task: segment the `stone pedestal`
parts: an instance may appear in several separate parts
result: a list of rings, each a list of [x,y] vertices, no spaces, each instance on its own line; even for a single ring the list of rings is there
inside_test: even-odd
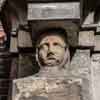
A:
[[[80,95],[81,91],[80,93],[81,89],[80,84],[77,82],[72,82],[69,80],[65,79],[61,77],[62,78],[58,77],[60,78],[48,78],[50,79],[45,78],[41,78],[37,77],[39,78],[34,77],[30,76],[32,77],[28,77],[23,79],[14,80],[13,83],[13,93],[12,100],[52,100],[50,99],[55,100],[81,100],[81,93]]]

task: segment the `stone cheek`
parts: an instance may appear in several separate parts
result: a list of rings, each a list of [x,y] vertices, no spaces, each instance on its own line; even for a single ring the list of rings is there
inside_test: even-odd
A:
[[[18,91],[13,91],[16,93],[14,97],[14,95],[13,93],[14,98],[12,99],[15,100],[80,100],[81,97],[80,86],[78,83],[78,82],[71,83],[69,82],[71,81],[60,78],[59,79],[53,78],[45,79],[47,78],[38,79],[40,78],[36,79],[32,79],[34,78],[26,79],[28,78],[21,80],[17,80],[14,85],[17,87],[14,89]]]

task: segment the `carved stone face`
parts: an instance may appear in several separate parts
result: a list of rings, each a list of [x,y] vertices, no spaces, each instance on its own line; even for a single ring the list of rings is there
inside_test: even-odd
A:
[[[49,34],[51,35],[47,35],[43,36],[38,44],[39,49],[38,50],[39,62],[43,64],[41,65],[50,66],[56,66],[60,64],[61,64],[61,63],[63,60],[65,55],[66,49],[66,43],[63,38],[62,36],[56,34],[52,35],[54,34]]]

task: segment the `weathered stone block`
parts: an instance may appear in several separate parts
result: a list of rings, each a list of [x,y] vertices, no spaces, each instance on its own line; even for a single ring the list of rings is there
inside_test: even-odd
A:
[[[88,75],[90,70],[90,50],[89,49],[85,50],[78,50],[80,49],[76,50],[76,51],[72,59],[70,69],[72,73],[74,76],[87,78]]]
[[[91,92],[90,87],[90,63],[91,65],[90,60],[90,50],[89,49],[85,50],[78,50],[80,49],[76,50],[76,52],[73,58],[72,59],[70,69],[71,74],[73,78],[76,77],[74,78],[78,77],[76,78],[81,78],[83,82],[82,85],[82,93],[81,91],[82,96],[82,100],[91,100],[90,90]]]
[[[32,43],[31,34],[28,32],[23,30],[19,30],[18,35],[18,47],[21,48],[31,48],[32,47]]]
[[[67,2],[69,3],[43,3],[45,4],[41,3],[37,4],[39,3],[34,4],[36,3],[29,3],[28,6],[28,20],[34,20],[39,19],[37,20],[42,19],[42,20],[49,19],[80,19],[80,3],[78,2],[71,2],[73,3],[69,2],[71,3]]]
[[[82,31],[80,32],[79,33],[79,46],[83,46],[87,47],[94,46],[94,31]]]
[[[14,80],[13,83],[13,93],[12,100],[52,100],[50,99],[55,100],[81,100],[81,93],[80,95],[81,91],[80,93],[81,89],[80,84],[77,82],[72,82],[71,84],[70,80],[66,80],[62,78],[48,78],[50,79],[46,78],[48,79],[44,78],[38,78],[31,76],[32,77],[28,77],[23,79]]]
[[[100,32],[100,27],[99,25],[96,29],[96,32]]]
[[[93,54],[91,60],[91,82],[92,92],[91,90],[92,97],[93,99],[91,100],[99,100],[100,98],[100,92],[99,94],[100,90],[100,54],[96,53],[98,54]]]
[[[10,41],[10,52],[13,53],[18,53],[18,46],[17,37],[15,37],[11,36]]]
[[[94,51],[100,51],[100,35],[95,35],[95,40]]]

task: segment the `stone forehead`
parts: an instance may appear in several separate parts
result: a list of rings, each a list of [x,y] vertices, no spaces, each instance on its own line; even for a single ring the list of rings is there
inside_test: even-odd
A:
[[[45,41],[49,42],[53,42],[55,41],[60,42],[64,42],[64,38],[62,36],[58,35],[47,35],[43,37],[40,39],[40,42],[47,42]]]
[[[37,44],[40,44],[46,42],[52,43],[53,42],[58,42],[64,44],[66,44],[66,38],[62,35],[55,33],[57,34],[53,33],[55,34],[51,33],[53,34],[42,34],[39,39],[38,38]]]

